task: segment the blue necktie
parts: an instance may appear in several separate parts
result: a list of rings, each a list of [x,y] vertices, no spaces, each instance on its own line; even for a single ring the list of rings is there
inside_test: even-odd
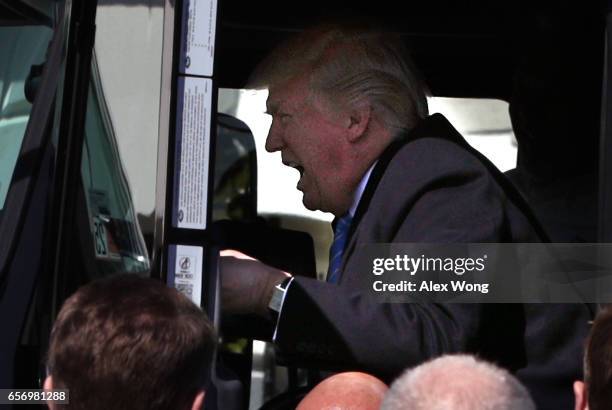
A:
[[[337,283],[339,278],[343,254],[345,248],[350,226],[351,224],[352,216],[347,213],[337,221],[334,231],[334,238],[330,250],[330,256],[328,273],[327,278],[327,282],[332,283]]]

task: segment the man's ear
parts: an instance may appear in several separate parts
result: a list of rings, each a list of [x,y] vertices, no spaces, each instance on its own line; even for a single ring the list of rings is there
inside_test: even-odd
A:
[[[48,375],[45,380],[43,384],[43,390],[46,391],[51,391],[53,388],[53,383],[52,376]],[[47,401],[47,405],[49,409],[53,410],[56,408],[55,407],[52,401]]]
[[[575,398],[575,410],[588,410],[588,399],[586,387],[585,383],[581,381],[574,381],[573,387]]]
[[[200,390],[195,397],[192,405],[191,410],[202,410],[204,407],[204,400],[205,394],[204,390]]]
[[[347,123],[348,139],[351,143],[358,141],[366,132],[370,124],[372,111],[371,113],[371,105],[367,103],[360,103],[351,108],[348,113]]]

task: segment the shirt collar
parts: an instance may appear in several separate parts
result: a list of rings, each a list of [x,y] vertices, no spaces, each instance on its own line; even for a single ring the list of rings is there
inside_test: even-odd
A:
[[[369,168],[364,175],[361,180],[354,194],[352,204],[349,210],[349,213],[353,218],[357,208],[363,194],[367,185],[367,183],[370,177],[371,173],[377,162],[376,160]]]

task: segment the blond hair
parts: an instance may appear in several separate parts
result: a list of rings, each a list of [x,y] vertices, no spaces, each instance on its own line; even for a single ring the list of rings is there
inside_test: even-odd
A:
[[[419,120],[427,116],[428,112],[425,85],[409,57],[398,36],[361,26],[324,25],[305,31],[292,38],[274,50],[257,68],[251,77],[248,85],[254,89],[279,85],[291,79],[307,75],[313,95],[325,97],[335,108],[355,105],[367,102],[382,123],[393,135],[397,135],[414,127]]]

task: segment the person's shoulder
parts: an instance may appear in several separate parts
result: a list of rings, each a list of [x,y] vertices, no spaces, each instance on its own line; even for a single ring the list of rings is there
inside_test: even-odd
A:
[[[437,179],[463,175],[472,178],[489,178],[490,174],[484,164],[474,155],[465,148],[454,142],[443,138],[427,137],[411,141],[403,145],[389,163],[385,172],[385,177],[392,179],[401,178],[408,178],[414,182],[425,183]]]

